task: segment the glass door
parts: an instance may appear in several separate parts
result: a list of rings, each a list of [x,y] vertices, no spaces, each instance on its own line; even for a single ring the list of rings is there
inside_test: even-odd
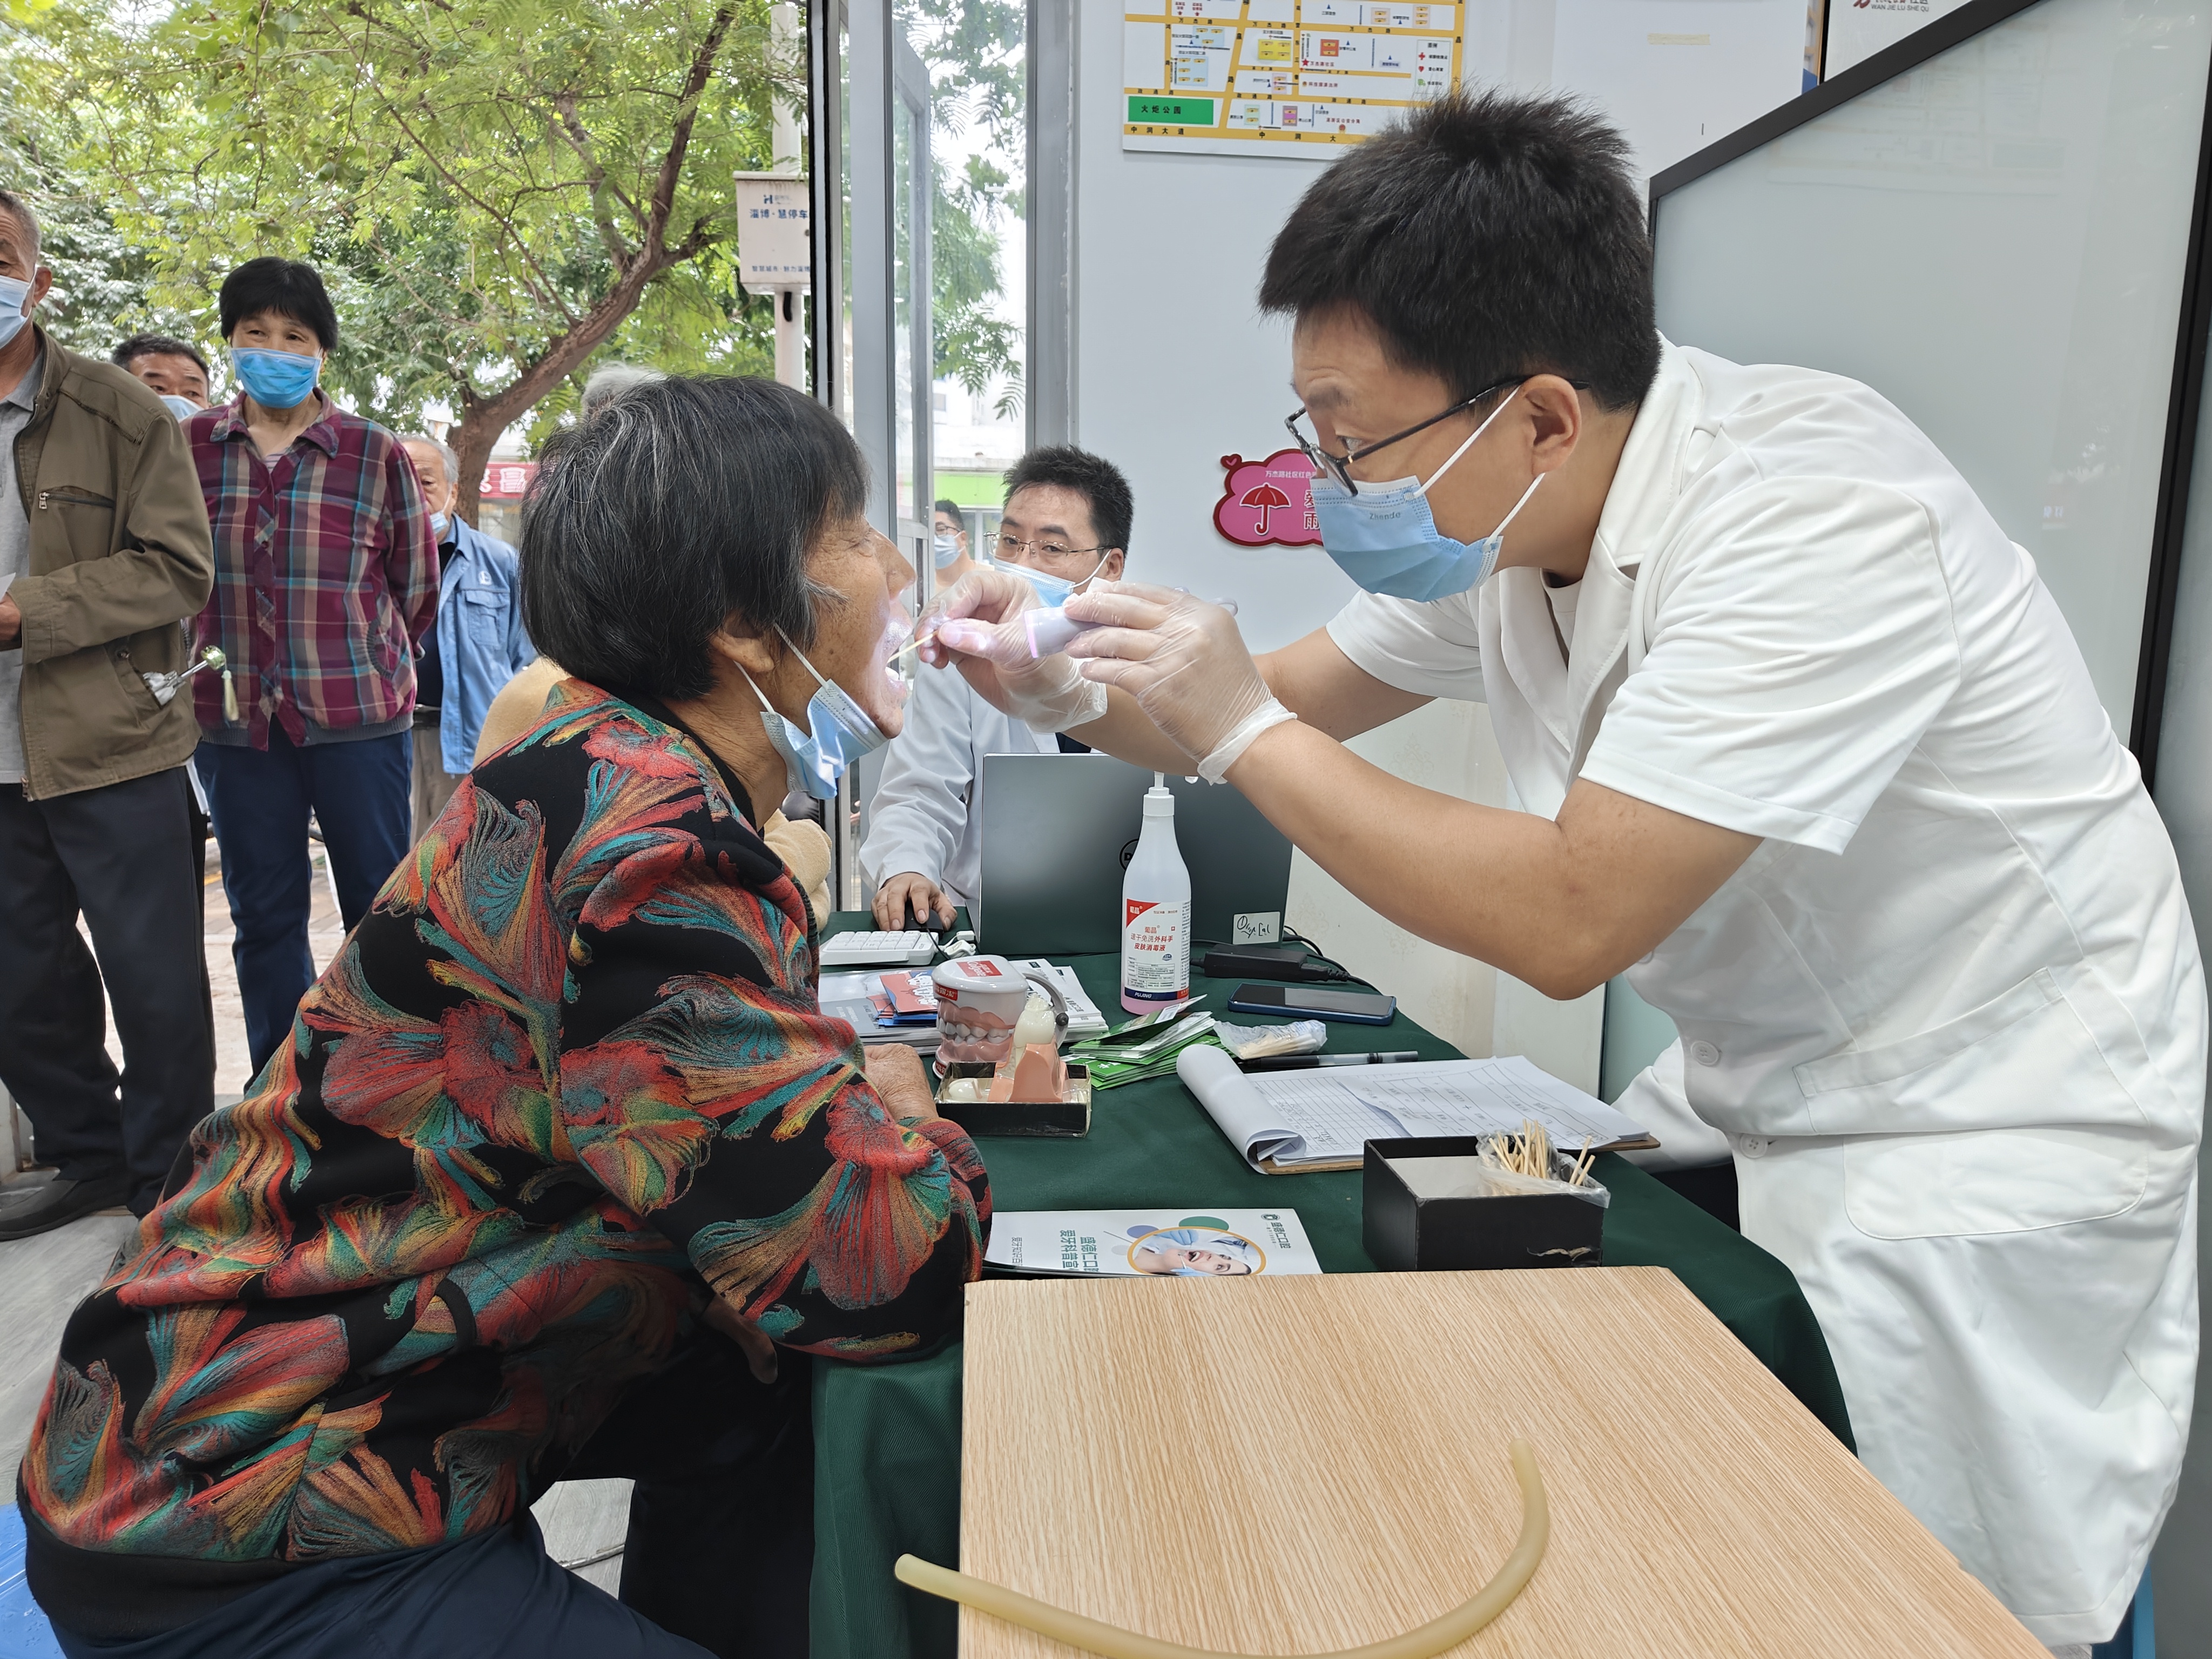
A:
[[[839,248],[817,251],[824,270],[836,272],[843,336],[833,347],[844,371],[841,384],[825,389],[830,404],[849,424],[870,469],[869,519],[917,569],[916,585],[906,595],[910,615],[927,603],[929,555],[931,306],[930,300],[930,77],[898,23],[892,0],[844,0],[836,27],[816,33],[817,52],[834,40],[842,60],[836,104],[842,118],[834,142],[817,143],[817,155],[834,154],[842,180]],[[841,909],[860,908],[866,902],[858,853],[884,756],[879,750],[847,774],[832,823],[834,903]]]

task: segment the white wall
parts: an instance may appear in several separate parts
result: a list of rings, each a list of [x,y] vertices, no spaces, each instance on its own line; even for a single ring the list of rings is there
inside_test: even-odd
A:
[[[1210,518],[1223,482],[1220,456],[1263,457],[1288,442],[1282,419],[1291,410],[1287,323],[1259,317],[1255,299],[1268,244],[1324,164],[1307,159],[1129,152],[1121,149],[1122,9],[1088,3],[1078,8],[1074,441],[1112,459],[1128,474],[1137,501],[1129,575],[1237,600],[1246,640],[1257,651],[1280,646],[1326,623],[1353,590],[1319,548],[1239,548],[1218,536]],[[1557,57],[1567,89],[1620,101],[1643,168],[1661,167],[1795,92],[1804,0],[1479,0],[1466,11],[1469,78],[1534,90],[1553,83]],[[1561,1077],[1596,1090],[1601,997],[1559,1006],[1488,968],[1419,940],[1376,915],[1301,855],[1293,867],[1291,917],[1357,971],[1398,996],[1409,1015],[1472,1053],[1526,1053]],[[1434,706],[1358,741],[1355,750],[1395,774],[1466,799],[1504,805],[1504,772],[1484,708]],[[1699,40],[1704,45],[1656,46],[1662,35]]]
[[[1301,853],[1294,853],[1286,915],[1291,926],[1319,940],[1351,971],[1396,996],[1406,1015],[1470,1054],[1522,1054],[1567,1082],[1595,1094],[1600,1085],[1599,1050],[1604,1006],[1603,988],[1570,1002],[1558,1002],[1482,963],[1419,938],[1376,915]],[[1508,804],[1507,774],[1483,705],[1438,702],[1351,741],[1352,750],[1394,775],[1481,805],[1502,808]]]
[[[1223,484],[1222,454],[1263,457],[1289,442],[1281,421],[1297,404],[1289,387],[1288,325],[1259,319],[1255,299],[1267,248],[1301,193],[1323,170],[1309,161],[1124,152],[1121,145],[1121,9],[1090,3],[1080,6],[1077,210],[1076,442],[1112,459],[1129,475],[1137,501],[1129,576],[1237,600],[1245,635],[1255,650],[1281,646],[1328,620],[1353,590],[1317,547],[1241,549],[1220,538],[1210,521]]]
[[[1634,169],[1646,178],[1798,94],[1803,88],[1808,9],[1805,0],[1475,0],[1466,7],[1467,75],[1472,80],[1528,90],[1548,88],[1586,97],[1606,112],[1631,141]]]
[[[1300,852],[1294,854],[1286,916],[1291,927],[1319,940],[1352,972],[1397,997],[1406,1015],[1470,1054],[1488,1054],[1492,1049],[1497,988],[1503,977],[1488,965],[1417,938],[1372,912]],[[1352,750],[1390,773],[1465,799],[1500,806],[1505,800],[1504,768],[1483,706],[1437,702],[1351,742]],[[1356,815],[1362,808],[1354,800],[1345,810]]]
[[[1222,454],[1262,457],[1289,442],[1281,421],[1293,409],[1286,323],[1260,319],[1255,298],[1267,246],[1303,191],[1323,170],[1310,160],[1124,152],[1121,144],[1121,11],[1088,3],[1079,9],[1075,441],[1112,459],[1129,475],[1137,503],[1129,575],[1237,600],[1244,636],[1256,651],[1280,646],[1327,623],[1354,590],[1319,548],[1240,548],[1218,536],[1210,516],[1222,490]],[[1399,998],[1408,1016],[1473,1054],[1490,1054],[1498,975],[1487,966],[1420,940],[1373,913],[1300,854],[1293,866],[1288,917],[1351,969]],[[1480,705],[1434,705],[1355,742],[1355,750],[1395,774],[1463,797],[1504,804],[1504,772],[1486,712]]]

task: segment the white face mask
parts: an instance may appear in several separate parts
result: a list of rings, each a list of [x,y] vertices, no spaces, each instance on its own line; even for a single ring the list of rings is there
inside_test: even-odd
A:
[[[934,534],[933,543],[933,559],[934,568],[940,570],[947,568],[960,557],[960,550],[957,536],[939,531]]]

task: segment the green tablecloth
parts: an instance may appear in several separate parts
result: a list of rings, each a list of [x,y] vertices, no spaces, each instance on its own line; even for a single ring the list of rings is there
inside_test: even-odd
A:
[[[874,1367],[817,1363],[814,1387],[817,1488],[811,1642],[818,1659],[890,1659],[955,1654],[957,1610],[896,1584],[890,1565],[904,1551],[946,1565],[957,1565],[962,1354],[957,1346],[923,1361]],[[1295,1207],[1327,1272],[1374,1271],[1361,1243],[1360,1178],[1356,1171],[1271,1177],[1254,1173],[1178,1083],[1170,1079],[1104,1091],[1095,1097],[1091,1135],[1080,1140],[983,1139],[979,1145],[990,1173],[994,1204],[998,1209]],[[1824,1423],[1850,1443],[1844,1403],[1823,1337],[1791,1274],[1781,1263],[1621,1158],[1601,1156],[1595,1171],[1613,1194],[1604,1229],[1606,1264],[1666,1266]],[[1389,1027],[1331,1024],[1330,1050],[1416,1049],[1425,1058],[1454,1058],[1458,1051],[1401,1015]],[[1115,957],[1074,958],[1078,976],[1109,1018],[1119,1018]],[[1207,1006],[1221,1013],[1236,983],[1194,977],[1194,990],[1213,993]],[[829,931],[864,924],[861,916],[840,915]]]

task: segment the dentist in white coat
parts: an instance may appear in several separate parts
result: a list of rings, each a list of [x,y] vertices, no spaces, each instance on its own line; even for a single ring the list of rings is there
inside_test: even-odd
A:
[[[1165,588],[1101,585],[1069,608],[1100,626],[1061,657],[1029,663],[1003,623],[1027,598],[988,574],[952,591],[939,653],[1000,705],[1136,763],[1224,778],[1378,913],[1565,998],[1623,973],[1681,1029],[1674,1087],[1647,1073],[1627,1105],[1669,1136],[1733,1149],[1745,1232],[1791,1267],[1824,1328],[1864,1462],[2047,1644],[2104,1640],[2125,1613],[2179,1478],[2197,1360],[2195,1169],[2207,1065],[2205,985],[2170,842],[2036,569],[1927,437],[1871,389],[1808,369],[1739,366],[1657,337],[1642,207],[1613,131],[1565,102],[1455,96],[1350,155],[1311,188],[1271,250],[1261,304],[1295,317],[1292,374],[1325,549],[1365,591],[1326,629],[1254,662],[1225,611]],[[1340,742],[1438,696],[1486,700],[1524,812],[1496,811],[1421,789],[1364,763]]]

